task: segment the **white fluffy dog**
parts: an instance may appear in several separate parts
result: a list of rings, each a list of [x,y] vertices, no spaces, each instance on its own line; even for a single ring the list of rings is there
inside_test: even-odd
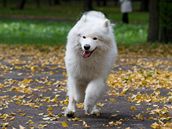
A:
[[[99,112],[96,106],[96,103],[106,90],[106,79],[117,56],[117,49],[114,37],[112,26],[109,20],[105,16],[105,15],[100,12],[94,11],[86,12],[70,31],[68,35],[68,39],[66,48],[66,52],[65,61],[68,77],[68,89],[69,103],[64,115],[73,116],[75,111],[75,106],[76,102],[84,102],[84,107],[85,113],[90,114],[94,114]]]

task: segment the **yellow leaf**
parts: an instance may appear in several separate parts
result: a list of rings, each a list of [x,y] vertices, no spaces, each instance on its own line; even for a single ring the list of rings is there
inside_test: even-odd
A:
[[[56,103],[57,103],[59,95],[57,95],[50,101]]]
[[[90,127],[84,120],[83,122],[83,126],[86,128],[90,128]]]
[[[26,128],[21,125],[19,125],[19,129],[24,129]]]
[[[160,125],[159,124],[155,122],[155,124],[154,122],[151,126],[151,128],[156,129],[160,129]]]
[[[143,115],[139,113],[139,114],[136,115],[136,118],[139,120],[144,120],[144,116]]]
[[[135,106],[131,106],[130,109],[131,111],[135,111],[136,109],[136,107]]]
[[[104,106],[104,103],[97,103],[97,106],[102,107]]]
[[[50,105],[47,109],[47,111],[53,111],[53,107],[51,106]]]
[[[36,66],[33,66],[30,68],[32,72],[35,72],[36,68]]]
[[[68,124],[67,123],[63,121],[62,123],[61,121],[61,125],[64,127],[68,127]]]
[[[34,123],[31,119],[29,120],[28,120],[27,124],[34,124]]]
[[[164,127],[171,129],[172,128],[172,122],[168,122],[164,124]],[[164,129],[165,129],[165,128]]]
[[[39,123],[38,128],[43,129],[44,129],[44,127],[48,126],[45,124],[40,124]]]
[[[82,108],[84,107],[83,103],[78,103],[76,104],[77,108],[83,109]]]
[[[3,88],[5,86],[2,84],[0,84],[0,88]]]
[[[8,127],[9,123],[5,122],[7,123],[3,123],[1,124],[2,128],[4,128]]]

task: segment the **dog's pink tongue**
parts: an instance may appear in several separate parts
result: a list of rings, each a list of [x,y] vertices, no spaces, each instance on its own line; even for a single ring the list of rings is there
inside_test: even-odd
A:
[[[84,58],[88,58],[91,54],[91,52],[87,51],[83,51],[82,55]]]

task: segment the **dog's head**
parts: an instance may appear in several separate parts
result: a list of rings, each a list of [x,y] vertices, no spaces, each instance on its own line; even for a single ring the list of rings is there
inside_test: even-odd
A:
[[[79,37],[78,43],[80,44],[82,52],[81,50],[81,53],[84,58],[85,58],[91,57],[94,53],[101,52],[99,51],[105,50],[110,47],[110,45],[109,43],[112,38],[110,31],[111,28],[110,21],[106,19],[101,20],[99,19],[94,19],[94,21],[90,20],[90,21],[86,19],[81,19],[84,20],[80,29],[78,33],[78,37]]]

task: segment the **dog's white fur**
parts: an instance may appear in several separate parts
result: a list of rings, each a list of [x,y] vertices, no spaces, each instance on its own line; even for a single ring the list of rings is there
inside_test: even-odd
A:
[[[117,54],[117,49],[113,31],[112,26],[109,20],[105,17],[103,13],[95,11],[90,11],[83,15],[79,21],[76,24],[70,31],[67,38],[68,39],[66,49],[65,62],[67,71],[68,79],[67,87],[68,89],[69,103],[65,113],[67,115],[75,112],[75,106],[76,102],[84,102],[84,109],[86,113],[96,113],[100,111],[96,107],[96,103],[106,90],[106,86],[105,82],[107,77],[116,58]],[[90,45],[90,51],[95,50],[90,57],[86,58],[85,59],[82,55],[85,43]],[[96,36],[96,40],[92,39]]]

